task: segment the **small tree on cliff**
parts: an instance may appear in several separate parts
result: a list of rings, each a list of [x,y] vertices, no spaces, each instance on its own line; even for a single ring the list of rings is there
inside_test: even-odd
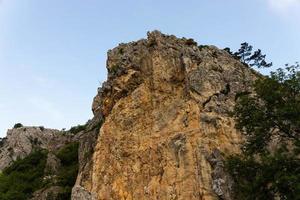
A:
[[[270,76],[257,80],[254,85],[254,94],[246,93],[238,98],[234,113],[237,124],[237,128],[246,135],[247,141],[244,145],[242,155],[232,156],[227,159],[227,167],[235,182],[235,194],[237,199],[254,200],[277,199],[286,199],[295,200],[300,199],[300,80],[299,63],[291,66],[287,65],[284,70],[280,68],[275,72],[271,72]],[[248,54],[241,59],[247,59]]]
[[[271,67],[272,65],[272,63],[267,63],[265,59],[266,55],[261,53],[263,52],[259,49],[253,52],[252,53],[253,48],[252,46],[245,42],[240,44],[242,45],[241,46],[239,50],[233,54],[236,57],[241,60],[241,62],[245,63],[250,66],[253,67],[261,68],[262,67]],[[229,48],[225,48],[225,50],[229,52],[231,51],[227,49]]]

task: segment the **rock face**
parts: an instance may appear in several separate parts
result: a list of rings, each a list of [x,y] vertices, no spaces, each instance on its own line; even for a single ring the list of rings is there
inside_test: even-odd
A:
[[[2,139],[0,147],[0,171],[1,171],[8,166],[14,161],[18,158],[23,158],[30,154],[34,148],[39,148],[46,149],[50,151],[54,151],[58,149],[66,144],[72,140],[72,136],[64,133],[60,131],[52,129],[48,129],[41,127],[22,127],[18,128],[9,129],[7,133],[7,138]]]
[[[35,192],[30,200],[57,200],[61,198],[58,195],[63,192],[63,188],[58,186],[53,186],[46,188],[44,190],[44,188]]]
[[[234,120],[228,115],[233,108],[237,94],[249,88],[257,75],[243,64],[224,51],[212,46],[199,46],[191,39],[179,39],[174,36],[168,36],[155,31],[148,34],[148,38],[126,44],[121,44],[108,52],[107,68],[108,72],[108,79],[98,91],[93,103],[94,119],[105,119],[100,131],[90,137],[91,142],[81,143],[82,148],[93,149],[89,160],[83,161],[84,156],[81,157],[82,162],[80,170],[76,185],[73,189],[72,199],[80,200],[87,199],[104,200],[159,199],[173,200],[200,199],[204,200],[217,199],[231,199],[231,181],[224,170],[223,155],[238,152],[242,138],[240,134],[234,127]],[[92,142],[95,146],[84,145]]]
[[[99,134],[99,130],[102,124],[103,120],[103,118],[101,114],[95,115],[94,118],[87,123],[87,127],[85,131],[84,131],[80,134],[78,134],[78,139],[75,141],[79,141],[79,148],[78,152],[79,158],[79,170],[77,178],[76,183],[72,190],[72,199],[87,200],[91,199],[92,197],[90,192],[83,187],[81,186],[83,185],[86,187],[91,188],[90,184],[92,183],[93,174],[92,173],[92,169],[94,162],[92,158],[95,146],[96,146],[97,139]]]

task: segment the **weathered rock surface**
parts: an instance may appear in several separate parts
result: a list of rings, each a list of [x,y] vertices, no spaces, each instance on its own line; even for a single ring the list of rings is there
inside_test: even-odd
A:
[[[50,187],[41,189],[41,190],[36,191],[31,199],[32,200],[55,200],[62,199],[58,196],[62,193],[63,193],[63,188],[58,186],[52,186]]]
[[[9,129],[7,133],[7,137],[3,139],[2,143],[0,147],[0,171],[7,167],[14,161],[18,158],[23,158],[30,154],[33,149],[37,148],[46,149],[49,151],[54,151],[65,145],[67,143],[71,141],[73,137],[71,134],[64,134],[62,131],[40,127],[22,127],[18,128]]]
[[[78,160],[79,158],[79,170],[77,178],[76,183],[72,190],[72,199],[83,199],[88,200],[92,199],[92,194],[83,187],[80,185],[84,185],[87,187],[91,187],[90,185],[92,182],[93,175],[92,173],[92,169],[94,162],[92,158],[95,146],[96,146],[97,139],[99,134],[99,130],[101,126],[103,121],[103,117],[100,115],[95,115],[95,117],[91,120],[87,122],[87,126],[86,130],[80,133],[76,136],[76,141],[79,141]]]
[[[91,152],[87,157],[80,155],[81,165],[77,182],[73,190],[72,199],[76,200],[91,199],[101,200],[108,199],[124,200],[137,199],[189,200],[198,199],[206,200],[215,199],[231,199],[231,182],[224,169],[222,154],[238,153],[240,144],[243,139],[234,127],[234,121],[228,114],[233,108],[237,94],[249,88],[252,82],[257,76],[254,72],[224,51],[212,46],[199,46],[191,39],[179,39],[174,36],[164,35],[157,31],[148,34],[148,38],[126,44],[121,44],[108,52],[107,68],[108,72],[108,79],[99,90],[92,107],[95,116],[93,120],[100,119],[106,119],[100,129],[91,129],[84,142],[81,143],[81,149]]]

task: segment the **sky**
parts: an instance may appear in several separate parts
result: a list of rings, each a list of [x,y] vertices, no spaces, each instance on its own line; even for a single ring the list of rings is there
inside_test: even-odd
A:
[[[157,30],[180,37],[193,38],[200,44],[211,44],[222,48],[229,47],[233,50],[237,50],[240,44],[245,41],[262,50],[267,56],[267,60],[274,62],[274,67],[279,67],[286,63],[293,63],[300,60],[300,0],[154,0],[32,0],[0,0],[0,137],[4,137],[8,128],[19,122],[25,125],[43,126],[57,129],[66,128],[79,124],[83,124],[92,117],[91,106],[93,98],[96,94],[97,89],[106,78],[106,59],[107,51],[121,43],[133,41],[146,37],[147,31]]]

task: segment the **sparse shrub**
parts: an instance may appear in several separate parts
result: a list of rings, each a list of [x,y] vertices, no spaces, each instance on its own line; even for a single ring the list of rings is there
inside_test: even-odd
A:
[[[58,185],[64,187],[64,191],[60,196],[61,199],[70,199],[71,191],[71,189],[74,185],[77,177],[78,171],[78,150],[79,144],[78,142],[74,142],[66,145],[56,153],[56,155],[60,160],[62,165],[59,171],[59,173],[57,177],[58,183]]]
[[[196,42],[192,39],[187,39],[185,43],[190,46],[194,45],[197,46],[197,42]]]
[[[120,54],[124,54],[124,49],[123,48],[119,48],[119,52]]]
[[[13,128],[20,128],[24,126],[20,123],[16,123]]]
[[[116,75],[118,71],[119,67],[119,66],[115,64],[116,65],[112,65],[109,69],[109,72],[113,74],[114,75]]]
[[[69,132],[73,134],[76,134],[86,129],[87,124],[83,125],[78,125],[70,128]]]
[[[4,138],[0,138],[0,149],[4,144],[4,143],[7,138],[5,136]],[[1,153],[1,149],[0,151]]]
[[[210,47],[207,45],[199,45],[198,47],[200,51],[204,49]]]
[[[231,55],[233,55],[233,51],[232,53],[231,50],[229,47],[225,47],[227,48],[222,49]]]

